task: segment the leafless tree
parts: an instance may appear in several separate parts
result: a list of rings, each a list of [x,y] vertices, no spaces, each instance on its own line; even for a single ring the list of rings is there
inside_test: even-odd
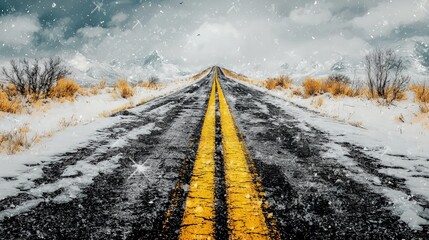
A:
[[[351,79],[347,75],[339,73],[333,73],[335,74],[331,74],[328,76],[328,80],[337,82],[349,84],[351,83]]]
[[[63,78],[71,72],[63,65],[62,59],[56,57],[52,57],[41,62],[37,59],[31,62],[26,59],[22,59],[17,62],[14,60],[10,60],[10,67],[9,71],[6,67],[2,67],[2,73],[6,81],[7,81],[15,85],[19,94],[24,95],[32,95],[35,99],[39,99],[41,97],[47,97],[52,88],[59,79]]]
[[[404,70],[406,69],[404,60],[391,49],[382,50],[380,49],[375,49],[365,57],[366,70],[367,76],[367,84],[369,91],[370,97],[380,97],[384,99],[389,103],[398,98],[401,93],[405,90],[410,80],[409,76],[403,74]]]
[[[153,86],[156,86],[159,82],[160,81],[159,77],[158,77],[154,75],[155,76],[150,76],[148,79],[148,83]]]

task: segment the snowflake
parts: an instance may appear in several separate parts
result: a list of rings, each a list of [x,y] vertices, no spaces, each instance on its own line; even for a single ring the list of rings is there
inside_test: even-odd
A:
[[[142,25],[140,20],[138,18],[135,22],[134,26],[131,28],[133,29],[139,25],[140,25],[141,28],[143,28],[143,25]]]
[[[95,12],[96,11],[100,12],[104,9],[102,8],[104,3],[103,1],[100,2],[94,2],[92,3],[96,6],[95,7],[91,12],[91,14]]]

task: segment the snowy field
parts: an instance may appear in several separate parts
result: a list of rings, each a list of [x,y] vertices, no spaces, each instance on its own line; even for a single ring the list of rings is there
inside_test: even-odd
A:
[[[382,106],[375,101],[364,98],[356,98],[346,97],[336,98],[326,94],[320,96],[305,98],[292,94],[292,89],[277,89],[271,90],[238,80],[242,84],[262,91],[271,96],[275,96],[277,100],[272,103],[299,118],[304,123],[328,133],[334,141],[327,143],[324,157],[335,159],[350,171],[350,176],[357,181],[369,185],[371,189],[384,195],[390,200],[395,209],[395,213],[400,216],[403,221],[408,223],[413,229],[421,229],[422,225],[428,225],[429,211],[420,205],[429,203],[429,147],[429,114],[420,114],[419,105],[413,101],[414,97],[412,92],[407,92],[408,96],[407,100],[396,102],[390,106]],[[339,143],[346,142],[352,143],[363,148],[363,152],[373,157],[379,167],[377,171],[394,177],[398,179],[405,179],[405,185],[411,192],[405,195],[404,192],[382,186],[379,178],[364,171],[355,160],[347,156],[347,151]],[[321,97],[324,103],[320,105],[316,104]],[[272,98],[267,98],[267,101],[272,101]]]

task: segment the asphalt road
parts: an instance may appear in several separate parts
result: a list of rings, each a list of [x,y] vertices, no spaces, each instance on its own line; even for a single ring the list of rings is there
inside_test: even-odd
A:
[[[119,158],[113,169],[96,175],[91,183],[77,196],[68,201],[61,202],[52,200],[64,193],[66,187],[38,196],[32,194],[31,189],[23,190],[21,194],[0,201],[0,212],[33,200],[43,199],[27,211],[0,220],[0,239],[169,239],[184,238],[181,233],[186,226],[182,223],[187,207],[188,195],[199,188],[193,185],[193,173],[198,166],[195,160],[200,150],[202,132],[213,86],[214,70],[208,76],[193,85],[171,95],[151,101],[138,111],[124,111],[119,113],[124,120],[112,127],[101,130],[106,136],[72,151],[57,156],[58,160],[43,167],[43,176],[35,181],[33,189],[58,182],[66,178],[80,178],[81,174],[65,175],[64,170],[81,162],[94,166],[108,159]],[[241,143],[249,174],[254,178],[251,182],[258,199],[258,211],[262,211],[266,226],[262,229],[261,238],[302,239],[428,239],[429,228],[425,226],[422,231],[412,230],[394,214],[388,200],[367,186],[352,179],[336,160],[322,157],[323,144],[332,140],[328,134],[309,125],[303,130],[302,122],[284,109],[273,104],[270,96],[227,78],[219,71],[219,83],[236,125],[236,135]],[[217,239],[239,238],[234,231],[240,220],[235,221],[232,211],[243,206],[243,200],[255,198],[249,193],[240,201],[228,198],[236,190],[231,172],[224,140],[226,136],[225,115],[217,86],[216,90],[213,117],[213,161],[214,186],[213,191],[213,217],[207,220],[213,223],[213,236]],[[360,147],[345,142],[340,144],[349,150],[350,155],[368,172],[380,177],[382,183],[406,192],[401,180],[377,173],[375,165],[368,163],[376,161],[360,151]],[[129,132],[151,124],[152,130],[129,140],[128,144],[119,147],[111,146],[110,140],[119,138]],[[234,136],[234,129],[229,132]]]

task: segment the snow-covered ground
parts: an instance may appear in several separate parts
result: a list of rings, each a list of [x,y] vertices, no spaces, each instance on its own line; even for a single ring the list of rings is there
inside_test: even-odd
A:
[[[332,141],[326,144],[327,151],[323,157],[335,159],[349,170],[351,177],[359,182],[369,185],[371,189],[384,195],[391,201],[395,213],[405,222],[415,229],[421,229],[422,225],[428,225],[429,211],[421,206],[413,197],[417,196],[424,201],[429,202],[429,114],[420,114],[419,105],[413,101],[414,97],[412,93],[408,91],[408,99],[389,106],[383,106],[374,101],[363,98],[355,98],[347,97],[335,98],[327,94],[321,96],[306,98],[292,95],[292,90],[279,89],[271,90],[238,80],[236,81],[264,92],[277,98],[267,100],[289,112],[302,122],[328,133]],[[381,185],[378,177],[367,172],[359,166],[357,161],[347,156],[348,150],[338,143],[347,142],[363,147],[364,153],[380,160],[381,169],[376,170],[381,173],[405,180],[405,185],[411,191],[410,195],[392,188],[387,188]],[[324,103],[320,106],[316,104],[321,97]]]
[[[84,143],[101,136],[96,135],[97,130],[111,126],[118,122],[122,118],[118,117],[105,117],[118,109],[135,106],[143,102],[156,98],[167,95],[184,88],[194,83],[200,79],[192,80],[189,79],[173,81],[158,90],[135,87],[135,94],[131,98],[125,99],[115,96],[109,87],[105,89],[98,95],[86,96],[78,96],[74,102],[67,102],[63,103],[55,102],[50,102],[47,107],[37,109],[33,109],[31,113],[21,114],[4,114],[0,119],[0,132],[5,132],[12,131],[24,126],[28,128],[27,139],[31,139],[36,136],[44,136],[38,143],[34,142],[29,148],[17,153],[13,155],[9,155],[0,152],[0,200],[11,195],[17,194],[23,186],[28,187],[32,180],[41,176],[43,165],[55,160],[54,155],[74,149]],[[125,140],[112,139],[112,146],[124,143]],[[128,137],[132,138],[134,133],[130,132]],[[145,103],[138,108],[145,107]]]

